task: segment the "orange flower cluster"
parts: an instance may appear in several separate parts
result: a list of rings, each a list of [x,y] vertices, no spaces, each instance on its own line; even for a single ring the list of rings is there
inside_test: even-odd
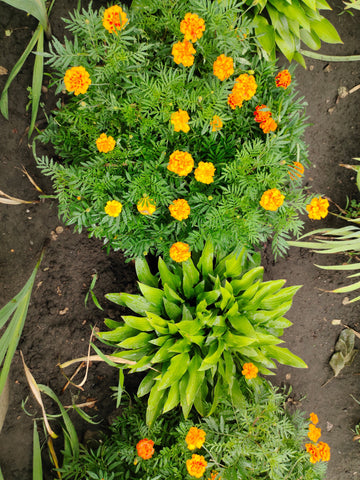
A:
[[[156,210],[156,204],[153,199],[150,199],[148,195],[145,195],[142,199],[141,198],[137,204],[137,210],[143,215],[152,215]]]
[[[204,443],[205,441],[206,432],[203,430],[196,427],[191,427],[185,439],[187,446],[189,450],[200,449]]]
[[[144,438],[137,443],[136,447],[138,456],[144,459],[145,460],[150,459],[153,455],[155,451],[153,447],[154,445],[154,441]]]
[[[167,169],[181,176],[185,176],[191,172],[194,166],[194,161],[191,155],[187,152],[176,150],[170,155],[169,162]]]
[[[103,153],[107,153],[111,151],[115,148],[116,143],[113,137],[112,136],[108,136],[104,133],[102,133],[98,139],[96,141],[96,145],[98,150]]]
[[[304,167],[300,162],[294,161],[292,165],[290,165],[291,171],[288,171],[289,175],[292,180],[297,176],[297,177],[301,177],[304,173]]]
[[[328,211],[329,203],[327,199],[320,197],[316,197],[311,200],[311,202],[306,207],[307,213],[308,211],[308,216],[310,219],[319,220],[326,217],[328,213]]]
[[[169,252],[170,254],[171,259],[178,263],[180,263],[187,260],[191,255],[190,249],[188,244],[181,242],[175,242],[171,247]]]
[[[211,471],[211,476],[206,480],[221,480],[221,477],[218,477],[218,472],[214,471],[212,473]]]
[[[174,131],[177,132],[182,131],[186,133],[189,132],[190,128],[188,124],[188,122],[190,119],[188,112],[180,109],[176,112],[172,113],[171,118],[171,122],[174,126]]]
[[[66,90],[70,92],[74,92],[75,96],[86,93],[91,83],[90,75],[89,74],[84,67],[81,66],[77,67],[73,67],[67,70],[64,77],[64,81]]]
[[[223,123],[221,119],[218,115],[214,115],[212,121],[210,121],[210,125],[212,128],[212,132],[215,132],[219,130],[223,127]]]
[[[111,33],[115,33],[117,36],[117,30],[120,31],[125,28],[126,24],[128,23],[128,19],[126,14],[119,5],[115,5],[108,8],[104,11],[103,22],[103,27]]]
[[[316,444],[321,435],[321,429],[315,426],[318,422],[318,416],[314,413],[310,413],[310,419],[312,423],[309,424],[309,429],[308,436],[310,440],[315,443],[305,444],[306,451],[310,454],[310,462],[314,464],[320,461],[330,461],[330,448],[328,444],[324,442],[319,442]]]
[[[264,133],[268,133],[271,131],[275,131],[277,127],[277,123],[273,120],[271,111],[270,111],[266,105],[258,105],[255,109],[254,113],[255,119],[256,122],[260,123],[260,127],[263,131]]]
[[[205,30],[205,21],[196,14],[189,13],[185,14],[184,20],[181,21],[180,26],[180,30],[184,35],[184,39],[190,41],[194,43],[195,42],[202,37]]]
[[[243,366],[242,375],[244,375],[246,379],[250,379],[255,378],[257,377],[258,369],[253,363],[245,363]]]
[[[193,56],[196,52],[191,42],[187,40],[181,41],[183,42],[178,42],[173,45],[172,52],[173,57],[176,64],[181,64],[186,67],[192,66],[194,62],[194,56]]]
[[[259,203],[266,210],[272,211],[276,211],[283,203],[285,197],[278,189],[274,188],[268,190],[264,192]]]
[[[227,57],[223,54],[219,55],[221,56],[218,56],[213,65],[213,71],[214,75],[222,81],[226,80],[227,79],[234,73],[233,60],[231,57]]]
[[[188,218],[190,214],[190,207],[188,203],[185,199],[179,199],[173,201],[169,208],[171,216],[177,220],[181,221]]]
[[[213,182],[213,177],[216,169],[215,168],[212,162],[204,162],[200,161],[198,166],[195,170],[194,172],[195,178],[197,181],[205,184],[209,184]]]
[[[118,217],[122,210],[122,205],[119,201],[115,200],[111,200],[113,201],[108,201],[105,207],[105,213],[112,217]]]
[[[194,477],[197,478],[201,478],[203,475],[206,469],[207,463],[205,459],[202,455],[193,454],[191,459],[190,459],[186,461],[186,465],[189,475]]]
[[[275,78],[276,85],[277,87],[281,87],[285,89],[291,84],[291,75],[287,69],[285,69],[278,73],[278,74]]]
[[[257,86],[254,75],[242,74],[236,79],[235,84],[228,98],[228,103],[233,110],[238,106],[240,108],[244,100],[249,100],[256,94]]]

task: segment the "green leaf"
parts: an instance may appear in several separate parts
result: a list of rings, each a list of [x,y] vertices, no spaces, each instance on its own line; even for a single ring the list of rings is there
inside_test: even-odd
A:
[[[257,15],[254,19],[255,27],[255,31],[256,37],[259,42],[261,46],[268,54],[270,59],[273,59],[275,55],[275,32],[273,26],[269,25],[267,21],[263,16]]]
[[[165,294],[163,290],[149,286],[145,284],[138,282],[139,289],[146,300],[156,307],[156,313],[160,313],[162,310],[163,303],[163,299]]]
[[[43,478],[42,464],[41,455],[41,451],[39,435],[37,429],[37,425],[36,420],[34,420],[33,429],[33,480],[42,480]]]
[[[280,306],[284,303],[289,301],[293,299],[293,297],[297,291],[302,287],[300,286],[292,286],[284,288],[279,292],[273,295],[267,297],[262,300],[260,304],[261,309],[269,310],[273,310]]]
[[[282,37],[275,32],[275,41],[280,50],[285,56],[289,62],[291,62],[293,58],[294,54],[296,50],[294,38],[291,34],[290,32]]]
[[[165,335],[169,333],[169,329],[168,326],[169,322],[166,320],[155,314],[150,312],[146,312],[147,314],[147,318],[150,323],[155,330],[161,334]]]
[[[141,397],[149,393],[152,387],[155,383],[155,378],[158,374],[158,372],[153,370],[150,370],[141,382],[138,388],[137,393],[137,397]]]
[[[163,408],[165,401],[166,396],[166,391],[162,390],[159,390],[159,382],[156,382],[151,389],[150,394],[148,400],[148,404],[146,414],[146,422],[150,427],[156,419],[160,414]]]
[[[169,338],[154,355],[151,360],[151,363],[155,364],[164,362],[170,359],[173,355],[171,351],[169,349],[174,345],[175,339],[173,338]]]
[[[264,271],[264,267],[260,266],[252,269],[243,275],[243,277],[239,280],[232,280],[230,283],[233,288],[234,295],[236,296],[238,295],[240,291],[245,290],[244,291],[248,289],[257,279],[262,279]]]
[[[193,404],[198,391],[205,377],[205,372],[199,370],[201,363],[201,357],[196,353],[192,359],[189,365],[188,372],[189,376],[189,380],[186,389],[186,401],[189,406]]]
[[[157,386],[158,390],[163,390],[167,388],[175,382],[179,381],[184,374],[187,370],[190,362],[190,358],[188,353],[182,353],[175,356],[171,359],[170,364],[167,370],[160,380]]]
[[[102,339],[116,343],[120,342],[130,337],[132,337],[138,333],[138,330],[130,327],[126,325],[119,327],[114,330],[107,332],[101,332],[97,333],[97,336]]]
[[[189,373],[185,372],[179,383],[180,399],[182,409],[185,420],[188,416],[191,410],[192,405],[187,403],[186,398],[186,393],[189,382]]]
[[[246,260],[247,250],[243,247],[240,252],[235,252],[225,260],[225,268],[224,277],[238,277],[242,274]]]
[[[179,331],[183,336],[188,335],[196,335],[202,328],[202,324],[197,320],[183,320],[181,321],[176,324],[179,330]]]
[[[194,286],[199,282],[199,272],[195,267],[191,258],[190,257],[187,261],[183,262],[182,266],[183,270],[183,288],[184,294],[186,298],[192,298],[195,294],[194,290]]]
[[[170,271],[165,263],[161,257],[159,257],[158,262],[158,268],[160,275],[161,281],[163,286],[168,285],[172,290],[176,291],[180,289],[181,285],[181,281],[180,277],[174,274]]]
[[[317,50],[320,49],[321,45],[321,41],[320,39],[314,31],[309,32],[303,29],[300,32],[300,37],[303,42],[310,48],[313,50]]]
[[[203,360],[199,369],[199,371],[204,371],[210,368],[214,365],[217,364],[224,350],[225,346],[225,345],[224,341],[220,338],[218,340],[213,342],[206,357]]]
[[[172,302],[168,300],[164,296],[163,300],[164,306],[166,313],[169,318],[170,319],[176,321],[180,320],[182,315],[182,310],[179,306]]]
[[[144,257],[138,257],[135,262],[135,267],[137,276],[140,282],[152,287],[158,287],[158,279],[156,276],[152,275],[150,269],[146,260]]]
[[[137,335],[133,337],[128,338],[122,341],[119,345],[121,348],[130,349],[135,349],[144,347],[148,342],[154,338],[154,336],[155,335],[144,332],[142,332]]]
[[[42,0],[1,0],[9,5],[25,12],[35,17],[41,24],[44,30],[48,30],[48,19],[45,2]]]
[[[176,407],[179,403],[180,399],[179,382],[175,382],[170,388],[169,391],[167,398],[164,405],[162,413],[165,413],[171,410]]]
[[[286,282],[286,280],[281,279],[279,280],[274,280],[262,283],[256,294],[254,296],[247,304],[245,310],[248,311],[257,308],[262,300],[266,297],[270,296],[274,294],[280,290]]]
[[[136,313],[143,315],[148,311],[155,313],[160,313],[157,308],[148,301],[143,297],[141,295],[137,295],[125,293],[110,293],[105,295],[105,298],[112,302],[122,306],[126,306]]]
[[[317,0],[300,0],[303,2],[310,8],[315,11],[315,10],[319,9],[318,5],[317,4]]]
[[[181,303],[179,304],[184,303],[184,300],[167,284],[166,283],[164,287],[165,296],[170,302]]]
[[[183,304],[182,315],[182,320],[185,321],[192,321],[193,319],[193,317],[189,309],[184,305]]]
[[[197,267],[201,272],[203,277],[207,277],[208,275],[213,273],[214,251],[213,243],[211,239],[208,239],[205,244],[202,254],[197,265]]]
[[[317,9],[322,10],[322,9],[327,10],[332,10],[332,9],[329,4],[328,4],[326,0],[316,0]]]
[[[289,302],[285,302],[278,307],[272,310],[259,310],[253,313],[251,313],[251,318],[253,323],[262,323],[267,324],[268,321],[271,321],[279,317],[281,317],[291,308],[292,304],[292,298]]]
[[[253,343],[255,339],[244,336],[236,335],[234,335],[229,331],[224,335],[224,339],[227,347],[233,348],[236,350],[241,350],[241,348],[249,345]]]
[[[266,354],[280,363],[286,365],[292,366],[296,368],[307,368],[306,363],[299,357],[293,354],[286,348],[270,345],[268,346],[264,346],[262,349]]]
[[[177,340],[169,347],[169,351],[171,352],[178,353],[183,353],[187,352],[191,349],[191,345],[188,339],[189,338],[182,338],[184,339]]]
[[[343,43],[338,33],[335,28],[326,18],[322,17],[320,21],[315,20],[311,21],[311,30],[315,32],[318,37],[323,41],[329,43]]]
[[[214,290],[212,291],[200,293],[197,297],[197,301],[199,302],[203,300],[205,300],[208,306],[212,304],[218,299],[220,295],[220,291],[218,290]]]
[[[247,336],[251,337],[255,335],[255,330],[253,326],[246,316],[244,315],[236,315],[227,317],[232,326],[236,331],[237,333],[241,333]]]
[[[147,332],[152,330],[153,328],[146,317],[127,316],[123,316],[122,318],[128,326],[134,329]]]

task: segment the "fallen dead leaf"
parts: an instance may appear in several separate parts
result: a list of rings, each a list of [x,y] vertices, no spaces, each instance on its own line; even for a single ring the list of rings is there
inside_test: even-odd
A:
[[[0,75],[7,75],[8,73],[8,71],[5,67],[1,66],[0,67]]]

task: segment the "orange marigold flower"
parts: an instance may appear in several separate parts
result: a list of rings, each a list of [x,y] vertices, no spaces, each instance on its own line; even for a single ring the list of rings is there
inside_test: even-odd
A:
[[[221,480],[221,477],[218,477],[218,472],[214,471],[212,473],[211,471],[211,476],[206,480]]]
[[[265,210],[276,211],[283,203],[285,197],[278,189],[274,188],[268,190],[264,192],[259,203]]]
[[[313,413],[310,413],[310,420],[315,426],[318,422],[318,417],[315,413],[311,412]]]
[[[319,439],[321,436],[321,429],[312,424],[309,425],[308,437],[312,442],[316,443]]]
[[[191,42],[187,40],[182,41],[184,42],[178,42],[174,44],[172,50],[172,54],[174,58],[174,62],[177,64],[182,64],[186,67],[192,66],[194,62],[194,56],[193,56],[196,52]]]
[[[328,213],[328,210],[329,204],[328,200],[321,197],[316,197],[311,200],[311,203],[306,206],[306,209],[308,213],[308,215],[310,219],[319,220],[326,217]]]
[[[108,201],[105,207],[105,213],[112,217],[116,217],[121,213],[122,209],[122,205],[119,201],[115,200],[111,200],[113,201]]]
[[[194,161],[191,155],[187,152],[176,150],[170,155],[169,162],[167,169],[181,176],[185,176],[191,172],[194,166]]]
[[[315,463],[317,463],[321,459],[319,451],[316,445],[312,444],[305,444],[306,451],[309,453],[310,453],[310,462],[314,464]]]
[[[103,27],[111,33],[115,33],[117,36],[117,30],[121,31],[125,27],[128,22],[127,16],[120,6],[115,5],[108,8],[104,11],[103,22]]]
[[[191,255],[190,249],[188,244],[181,242],[176,242],[171,246],[170,251],[170,255],[171,259],[179,263],[180,263],[187,260]]]
[[[205,441],[206,432],[203,430],[196,427],[191,427],[185,439],[187,446],[189,450],[194,450],[195,448],[200,449],[204,443]]]
[[[204,457],[204,456],[193,454],[191,459],[190,459],[186,461],[186,465],[189,475],[197,478],[201,478],[203,475],[206,469],[207,463]]]
[[[291,84],[291,75],[287,69],[285,69],[278,73],[278,74],[275,78],[276,85],[277,87],[281,87],[285,89]]]
[[[260,105],[256,106],[255,111],[254,110],[255,121],[259,123],[263,123],[264,122],[270,118],[272,114],[271,113],[267,106],[263,104],[264,105]]]
[[[143,215],[152,215],[156,210],[156,204],[153,199],[152,199],[148,197],[150,196],[146,195],[142,198],[141,198],[137,204],[137,210]]]
[[[219,130],[223,127],[223,123],[221,119],[218,115],[214,115],[212,121],[210,121],[210,126],[212,126],[212,132],[218,131]]]
[[[234,86],[233,91],[237,94],[242,96],[244,100],[249,100],[256,94],[257,86],[254,75],[242,74],[235,80],[236,82]]]
[[[190,128],[188,124],[188,122],[190,119],[188,112],[180,109],[178,111],[171,114],[171,122],[174,126],[174,131],[177,132],[182,131],[186,133],[189,132]]]
[[[257,377],[258,369],[253,363],[245,363],[243,366],[242,375],[244,375],[246,379],[250,379],[255,378]]]
[[[171,216],[177,220],[181,221],[188,218],[190,214],[190,207],[188,203],[185,199],[179,199],[173,201],[169,208]]]
[[[196,14],[187,13],[184,18],[180,24],[180,30],[184,35],[184,39],[190,41],[194,43],[195,42],[202,37],[205,30],[205,21]]]
[[[104,133],[102,133],[98,139],[96,141],[96,145],[99,151],[103,153],[107,153],[111,151],[115,148],[116,143],[113,137],[112,136],[108,136]]]
[[[303,175],[304,171],[304,167],[300,162],[294,161],[292,165],[290,165],[290,166],[292,170],[290,171],[288,171],[290,178],[293,179],[297,176],[297,177],[301,177]]]
[[[275,122],[273,118],[269,117],[268,119],[261,123],[260,122],[260,127],[263,131],[266,134],[270,132],[271,131],[275,131],[277,127],[277,123]]]
[[[73,67],[67,70],[65,74],[64,79],[65,86],[67,91],[72,92],[73,90],[75,97],[81,93],[86,93],[91,82],[90,76],[84,67],[81,66],[77,67]]]
[[[231,108],[234,109],[237,107],[241,108],[243,102],[243,98],[241,96],[237,95],[233,92],[229,94],[227,103],[228,103]]]
[[[198,167],[194,170],[195,179],[199,182],[203,183],[208,184],[212,183],[214,181],[213,178],[215,171],[216,170],[212,162],[204,162],[200,161]]]
[[[328,444],[324,442],[319,442],[318,445],[317,444],[319,454],[322,461],[329,461],[330,459],[330,448]]]
[[[228,57],[223,54],[219,55],[221,56],[218,56],[213,65],[213,71],[214,75],[222,81],[226,80],[227,79],[234,73],[233,60],[231,57]]]
[[[153,447],[154,445],[154,441],[144,438],[137,443],[136,447],[138,456],[146,460],[151,458],[153,455],[155,451]]]

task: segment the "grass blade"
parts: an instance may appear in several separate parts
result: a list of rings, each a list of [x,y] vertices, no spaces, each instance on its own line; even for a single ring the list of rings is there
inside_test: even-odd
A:
[[[41,450],[39,436],[37,429],[37,424],[34,420],[33,439],[33,480],[43,480],[42,464],[41,457]]]
[[[40,32],[37,44],[37,52],[35,55],[35,59],[33,72],[32,85],[32,108],[31,121],[28,134],[28,138],[30,138],[35,126],[36,119],[38,111],[40,101],[41,91],[43,76],[43,71],[44,59],[43,55],[44,49],[44,39],[43,28],[41,24],[39,27]]]

